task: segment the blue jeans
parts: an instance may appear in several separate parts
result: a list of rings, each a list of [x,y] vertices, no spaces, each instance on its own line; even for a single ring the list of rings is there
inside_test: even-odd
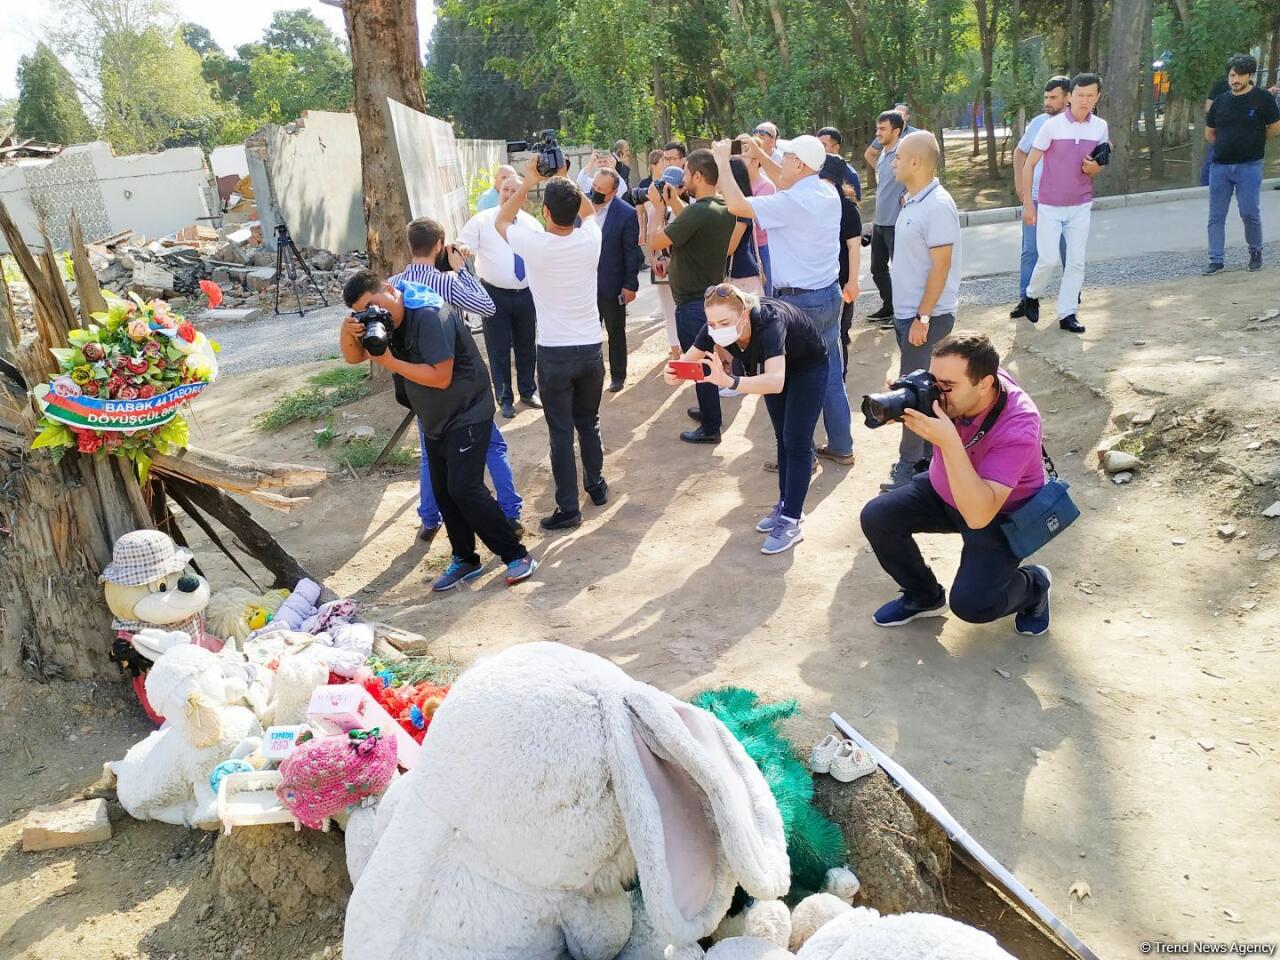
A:
[[[1206,142],[1200,177],[1200,186],[1209,186],[1210,170],[1213,163],[1214,151],[1214,144]]]
[[[1224,263],[1225,224],[1233,190],[1236,197],[1238,210],[1243,224],[1246,243],[1251,253],[1262,249],[1262,230],[1260,212],[1260,195],[1263,172],[1263,160],[1248,163],[1228,164],[1214,162],[1210,167],[1208,233],[1209,259],[1210,263]]]
[[[761,265],[765,276],[765,295],[769,297],[773,297],[773,282],[768,244],[763,244],[758,247]]]
[[[1037,261],[1037,228],[1033,225],[1028,225],[1023,221],[1021,239],[1020,276],[1019,294],[1021,299],[1026,298],[1026,290]],[[1059,246],[1062,265],[1065,271],[1067,246],[1065,233],[1060,239]]]
[[[799,309],[811,318],[823,336],[828,352],[828,378],[822,413],[829,451],[837,455],[849,455],[854,451],[851,430],[851,410],[843,378],[843,367],[840,340],[840,317],[843,304],[839,285],[833,281],[827,288],[796,295],[778,296],[779,299]]]
[[[706,314],[703,299],[699,299],[676,305],[675,311],[677,332],[680,346],[683,350],[688,350],[699,333],[706,324]],[[722,415],[718,388],[713,384],[702,382],[694,385],[701,416],[700,422],[703,430],[709,434],[719,434],[722,426]]]
[[[509,519],[520,518],[523,502],[515,488],[513,473],[508,458],[508,447],[495,422],[492,427],[490,442],[486,456],[486,465],[496,491],[496,499],[504,515]],[[443,521],[433,489],[424,433],[419,422],[418,426],[422,455],[420,469],[420,496],[418,512],[423,528],[437,528]]]
[[[776,437],[779,492],[783,516],[797,521],[801,518],[810,482],[813,453],[812,439],[826,391],[828,369],[820,364],[806,369],[787,370],[784,388],[779,394],[767,394],[764,398]]]

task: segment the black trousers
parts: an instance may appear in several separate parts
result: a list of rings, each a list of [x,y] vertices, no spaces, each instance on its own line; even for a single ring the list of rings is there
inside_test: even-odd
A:
[[[849,350],[851,339],[851,330],[856,310],[856,302],[847,302],[842,304],[840,320],[840,338],[842,353],[842,377],[847,377]]]
[[[454,556],[470,563],[480,562],[476,547],[476,536],[505,563],[524,557],[528,551],[516,538],[510,525],[484,481],[485,462],[493,429],[493,420],[487,420],[481,424],[459,427],[436,439],[425,437],[425,444],[433,489]]]
[[[913,535],[919,533],[958,533],[964,539],[960,563],[949,597],[951,612],[964,621],[984,624],[1027,609],[1040,602],[1045,588],[1039,575],[1020,565],[999,528],[999,516],[985,527],[975,530],[969,527],[958,510],[950,506],[934,491],[927,474],[920,474],[904,486],[876,497],[865,505],[861,514],[861,527],[882,568],[901,587],[908,601],[926,605],[937,598],[942,588],[922,557]]]
[[[482,320],[494,394],[498,402],[514,401],[512,390],[511,355],[515,354],[516,383],[520,397],[532,397],[535,392],[536,328],[536,313],[530,289],[514,290],[483,283],[497,309],[494,316]]]
[[[885,308],[892,309],[892,288],[890,276],[890,262],[893,256],[895,227],[887,226],[873,225],[871,248],[871,262],[870,273]]]
[[[597,296],[599,315],[607,333],[608,345],[608,359],[609,375],[612,381],[620,382],[626,379],[628,355],[626,333],[626,305],[618,302],[618,297]]]
[[[580,511],[573,438],[576,432],[582,459],[582,484],[586,490],[597,489],[602,481],[603,455],[599,411],[605,373],[602,346],[598,344],[537,348],[538,382],[550,439],[550,451],[557,509],[568,514]]]

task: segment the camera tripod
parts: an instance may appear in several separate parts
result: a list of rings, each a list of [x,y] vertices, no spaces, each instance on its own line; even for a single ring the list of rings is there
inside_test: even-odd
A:
[[[298,274],[300,268],[320,298],[323,306],[328,305],[322,289],[319,285],[290,235],[286,224],[282,222],[275,226],[277,250],[276,262],[274,315],[296,315],[305,316],[306,310],[303,305]],[[287,271],[290,285],[294,292],[297,303],[297,310],[281,312],[279,308],[282,270]]]

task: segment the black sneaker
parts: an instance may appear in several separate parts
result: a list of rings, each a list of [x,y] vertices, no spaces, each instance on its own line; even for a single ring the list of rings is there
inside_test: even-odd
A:
[[[575,511],[570,514],[557,509],[553,514],[540,520],[540,526],[545,530],[557,530],[574,528],[582,524],[582,516],[580,511]]]
[[[1086,331],[1086,327],[1079,322],[1076,315],[1074,314],[1059,319],[1060,329],[1077,334],[1082,334]]]
[[[519,517],[509,517],[508,520],[512,532],[518,541],[522,541],[526,533],[526,529]]]
[[[1202,272],[1202,276],[1210,276],[1225,270],[1225,265],[1222,263],[1216,263],[1210,262]]]
[[[1024,306],[1024,316],[1033,324],[1037,324],[1040,318],[1039,311],[1040,304],[1037,298],[1026,297],[1023,302]]]
[[[613,379],[608,388],[609,392],[616,393],[621,391],[624,386],[624,381],[620,379]]]
[[[1029,573],[1034,571],[1033,578],[1042,581],[1043,594],[1040,600],[1033,606],[1016,614],[1015,619],[1015,631],[1021,635],[1037,637],[1047,634],[1050,628],[1050,599],[1052,579],[1049,569],[1042,565],[1030,565],[1027,569]]]
[[[1256,272],[1261,270],[1262,266],[1262,254],[1261,250],[1251,250],[1247,270],[1250,272]]]
[[[596,486],[586,488],[586,491],[590,497],[594,505],[598,506],[604,506],[608,500],[608,483],[602,478]]]
[[[881,606],[873,615],[873,622],[880,627],[895,627],[904,625],[920,618],[939,617],[945,616],[948,611],[945,593],[941,588],[936,598],[926,603],[921,604],[909,600],[903,595]]]
[[[1011,319],[1018,319],[1026,316],[1026,299],[1022,298],[1009,315]]]
[[[536,409],[543,409],[543,404],[539,396],[535,393],[527,396],[521,396],[521,402],[530,407]]]
[[[893,309],[891,305],[883,304],[878,310],[868,315],[866,319],[869,321],[882,321],[886,319],[892,319],[893,315]]]
[[[697,422],[701,422],[702,416],[700,406],[694,405],[686,408],[686,413],[688,417]]]
[[[717,444],[721,441],[721,436],[719,432],[712,433],[705,431],[701,426],[697,429],[686,431],[680,433],[680,439],[685,442],[696,444]]]
[[[442,523],[431,527],[422,526],[418,534],[418,539],[429,546],[434,540],[443,527]]]
[[[500,405],[500,411],[503,417],[508,419],[516,417],[513,403],[509,400],[503,400]]]

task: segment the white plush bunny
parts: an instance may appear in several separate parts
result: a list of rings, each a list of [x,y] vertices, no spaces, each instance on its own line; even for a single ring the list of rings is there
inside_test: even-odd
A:
[[[161,728],[130,748],[124,758],[109,764],[117,779],[117,797],[130,816],[186,826],[216,823],[216,797],[209,784],[209,775],[217,764],[233,756],[248,739],[261,735],[261,727],[253,713],[244,707],[228,706],[227,681],[219,655],[186,643],[165,651],[148,673],[145,682],[147,699],[166,719]]]
[[[626,889],[637,876],[643,895],[644,937],[658,958],[669,944],[675,957],[700,953],[695,942],[715,930],[737,884],[761,899],[784,896],[790,881],[782,822],[772,795],[754,763],[723,725],[708,713],[632,679],[605,659],[557,644],[532,642],[479,662],[457,681],[435,715],[419,763],[390,790],[377,811],[353,812],[347,835],[348,863],[355,886],[347,911],[343,956],[348,960],[612,960],[632,938],[634,912]]]

